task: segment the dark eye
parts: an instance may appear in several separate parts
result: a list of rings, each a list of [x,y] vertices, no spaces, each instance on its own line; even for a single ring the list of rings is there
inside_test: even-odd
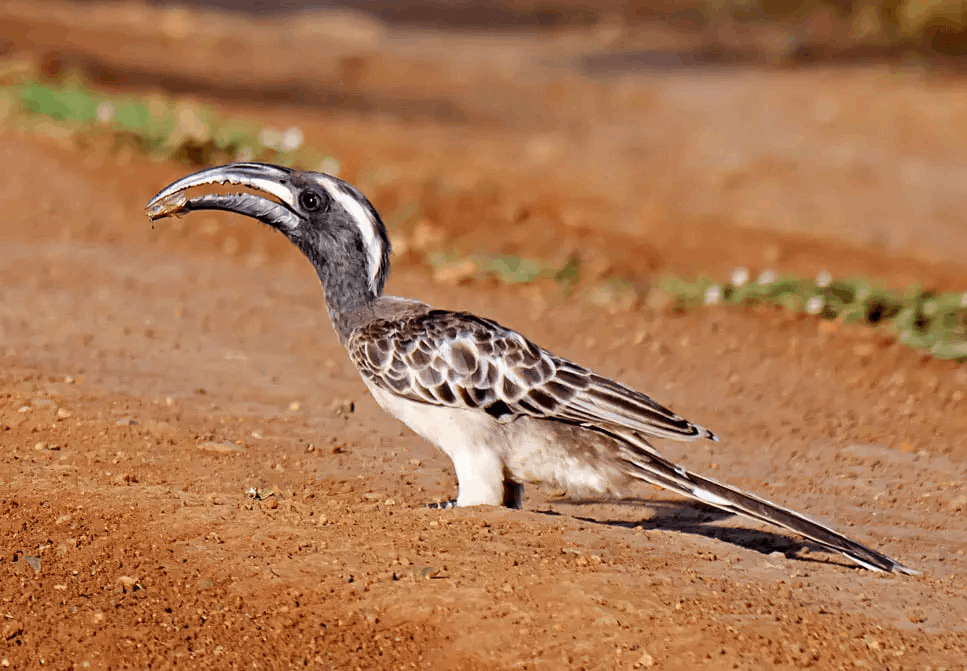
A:
[[[300,206],[307,212],[313,212],[322,209],[324,202],[323,196],[314,190],[306,190],[301,193],[299,197]]]

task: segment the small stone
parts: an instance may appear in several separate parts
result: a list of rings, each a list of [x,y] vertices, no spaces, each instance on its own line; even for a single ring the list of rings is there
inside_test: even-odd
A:
[[[273,497],[269,499],[266,503],[266,504],[268,508],[273,510],[278,508],[279,507],[279,503],[277,499]]]
[[[69,384],[75,384],[76,380],[74,376],[69,375],[64,377],[64,383]]]
[[[116,583],[120,585],[127,590],[127,589],[132,588],[138,583],[137,578],[132,577],[128,576],[120,576],[116,579]]]
[[[649,668],[654,666],[655,662],[654,658],[650,653],[645,650],[644,649],[635,664],[635,668]]]
[[[961,494],[952,500],[949,505],[949,509],[952,511],[957,512],[967,507],[967,494]]]
[[[72,416],[71,412],[63,408],[58,408],[56,412],[56,416],[61,419],[65,419]]]
[[[4,619],[0,627],[0,640],[8,641],[22,632],[23,628],[22,624],[16,619]],[[5,658],[2,664],[4,667],[9,666],[9,662]]]
[[[354,412],[355,408],[353,400],[348,399],[334,399],[330,404],[330,410],[336,417],[344,417]]]
[[[292,401],[288,406],[289,413],[290,412],[296,412],[300,410],[301,406],[301,404],[297,401]]]
[[[292,126],[285,131],[282,135],[280,146],[285,151],[295,151],[302,147],[304,140],[304,133],[298,126]]]
[[[34,444],[34,450],[45,450],[48,448],[48,444],[45,442],[41,441]]]
[[[731,284],[735,287],[740,288],[747,284],[750,277],[750,273],[748,269],[743,267],[738,267],[733,270],[730,276]]]

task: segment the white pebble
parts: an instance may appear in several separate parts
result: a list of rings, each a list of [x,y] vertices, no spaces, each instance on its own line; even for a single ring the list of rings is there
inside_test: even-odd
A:
[[[731,282],[734,287],[743,287],[749,280],[749,272],[747,268],[740,267],[733,270],[731,274]]]
[[[830,285],[832,281],[832,275],[827,271],[823,270],[817,275],[816,282],[817,286],[824,288]]]
[[[807,314],[815,315],[820,313],[823,309],[824,305],[824,297],[817,295],[808,298],[805,306],[805,310]]]
[[[95,114],[98,121],[102,123],[108,123],[114,120],[116,115],[116,111],[114,105],[106,101],[102,101],[97,106]]]
[[[714,305],[720,303],[722,299],[722,290],[720,286],[716,284],[717,285],[712,285],[707,288],[704,295],[704,303],[707,305]]]
[[[304,140],[304,133],[299,127],[293,126],[286,130],[283,134],[281,140],[281,149],[285,151],[295,151],[302,147]]]
[[[759,274],[756,282],[760,285],[770,284],[776,281],[778,275],[773,271],[768,269]]]

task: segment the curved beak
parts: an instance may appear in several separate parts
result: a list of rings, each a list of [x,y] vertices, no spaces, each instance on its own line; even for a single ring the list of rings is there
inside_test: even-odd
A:
[[[196,172],[167,186],[145,205],[145,213],[152,221],[199,210],[223,210],[252,217],[284,232],[291,231],[299,226],[303,218],[296,209],[297,194],[289,181],[292,170],[284,167],[261,163],[246,162],[228,164]],[[200,186],[225,184],[242,186],[272,196],[277,200],[269,199],[250,193],[210,194],[189,198],[186,193],[189,189]]]

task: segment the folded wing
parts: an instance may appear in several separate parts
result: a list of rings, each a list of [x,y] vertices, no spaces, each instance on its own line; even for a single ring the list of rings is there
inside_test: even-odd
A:
[[[374,322],[354,333],[349,342],[350,356],[364,376],[377,385],[412,400],[437,405],[484,410],[499,421],[509,421],[519,416],[539,417],[618,431],[633,431],[649,436],[681,440],[716,439],[710,431],[688,421],[640,393],[547,352],[514,331],[467,313],[434,310],[405,320]]]

